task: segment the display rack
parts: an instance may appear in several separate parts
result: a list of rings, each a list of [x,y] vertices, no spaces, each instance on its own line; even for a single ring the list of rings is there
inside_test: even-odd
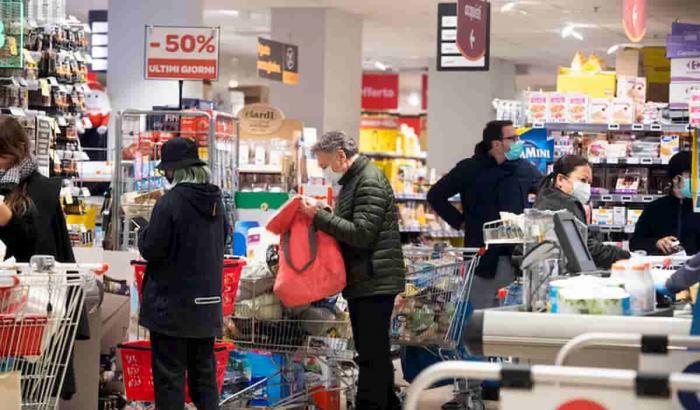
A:
[[[160,157],[160,147],[167,141],[174,138],[189,138],[198,142],[200,158],[207,161],[212,173],[212,183],[217,185],[222,189],[225,205],[229,220],[233,223],[235,219],[235,206],[234,195],[238,190],[238,173],[239,125],[238,120],[230,114],[195,110],[181,111],[162,110],[158,111],[126,110],[116,115],[116,135],[115,146],[120,148],[115,154],[115,171],[113,175],[113,187],[110,211],[109,248],[128,250],[136,245],[136,231],[138,227],[132,221],[137,216],[149,219],[153,207],[166,186],[166,181],[156,169],[156,165]]]

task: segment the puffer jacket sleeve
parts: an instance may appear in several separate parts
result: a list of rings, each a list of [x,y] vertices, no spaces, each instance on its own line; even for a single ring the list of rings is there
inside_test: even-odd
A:
[[[145,227],[141,228],[138,239],[138,247],[141,254],[144,259],[149,262],[157,262],[167,258],[174,224],[171,209],[169,205],[169,198],[167,196],[160,199],[156,204],[152,212],[150,223]]]
[[[314,220],[316,228],[332,236],[337,240],[351,246],[364,249],[371,249],[377,239],[390,198],[386,189],[377,179],[365,178],[358,183],[353,200],[354,206],[351,220],[344,219],[326,210],[319,210]]]
[[[620,260],[629,259],[631,255],[626,251],[615,246],[607,245],[603,244],[599,236],[594,233],[589,231],[587,245],[596,266],[601,269],[609,269],[612,265],[614,263]]]
[[[682,291],[688,289],[700,281],[700,252],[694,256],[694,257],[687,261],[685,265],[674,273],[666,282],[666,287],[670,293],[674,294]]]

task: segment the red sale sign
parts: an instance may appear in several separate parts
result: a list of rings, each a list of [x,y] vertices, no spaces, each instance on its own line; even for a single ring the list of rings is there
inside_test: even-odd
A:
[[[145,40],[145,79],[176,80],[218,80],[218,73],[220,30],[216,27],[184,27],[162,26],[147,26]]]
[[[364,73],[362,81],[362,110],[394,110],[398,109],[399,99],[399,74],[376,74]]]

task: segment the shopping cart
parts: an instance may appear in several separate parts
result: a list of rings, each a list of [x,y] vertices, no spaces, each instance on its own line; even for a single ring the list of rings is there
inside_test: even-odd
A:
[[[343,391],[350,402],[355,396],[355,384],[357,369],[353,361],[354,355],[351,326],[346,309],[347,305],[342,299],[322,305],[317,304],[295,309],[285,309],[272,292],[273,276],[261,278],[242,278],[235,312],[227,322],[228,332],[238,350],[267,358],[268,366],[271,370],[266,376],[259,379],[255,378],[244,389],[231,391],[222,405],[222,409],[235,409],[255,405],[256,398],[273,395],[264,392],[274,391],[274,400],[269,400],[265,407],[280,408],[295,408],[312,404],[320,408],[336,408]],[[307,367],[310,360],[321,370],[311,378],[302,368]]]
[[[19,381],[10,386],[3,386],[3,403],[13,408],[13,401],[21,401],[22,410],[45,410],[57,408],[59,393],[62,387],[85,299],[85,290],[91,287],[100,275],[107,270],[106,265],[61,264],[46,256],[34,256],[29,264],[0,264],[0,377],[4,376],[5,381],[12,380]]]

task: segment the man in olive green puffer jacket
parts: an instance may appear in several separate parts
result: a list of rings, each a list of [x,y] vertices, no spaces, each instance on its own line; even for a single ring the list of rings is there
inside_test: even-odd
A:
[[[354,339],[360,369],[356,404],[358,409],[400,409],[400,404],[393,390],[394,372],[390,354],[389,328],[395,296],[404,291],[405,269],[400,236],[397,211],[392,187],[383,173],[367,157],[359,155],[356,142],[341,132],[329,132],[312,148],[329,183],[342,186],[334,212],[319,207],[311,200],[305,200],[301,209],[313,218],[316,228],[334,237],[340,243],[346,268],[347,286],[343,293],[348,300]]]

